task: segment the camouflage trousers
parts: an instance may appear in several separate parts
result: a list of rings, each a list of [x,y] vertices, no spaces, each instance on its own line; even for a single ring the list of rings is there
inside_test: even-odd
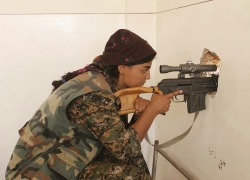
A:
[[[83,180],[150,180],[152,179],[149,172],[147,165],[143,156],[142,152],[140,151],[137,156],[128,156],[122,160],[120,159],[115,158],[110,151],[105,148],[103,148],[98,156],[86,166],[78,176],[78,179]]]
[[[149,173],[142,169],[138,167],[130,165],[124,165],[113,163],[96,162],[92,162],[80,173],[79,178],[81,180],[151,180],[151,177]]]

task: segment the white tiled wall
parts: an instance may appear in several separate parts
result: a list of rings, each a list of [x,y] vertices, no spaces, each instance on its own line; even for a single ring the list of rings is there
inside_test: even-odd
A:
[[[214,0],[158,14],[157,15],[157,45],[159,64],[166,64],[175,66],[182,64],[191,59],[195,63],[199,63],[201,58],[203,49],[206,48],[216,53],[222,60],[222,67],[219,80],[219,86],[218,91],[215,97],[207,96],[206,101],[207,109],[200,113],[191,131],[184,139],[168,148],[163,149],[167,152],[171,153],[176,161],[180,162],[180,166],[189,171],[199,180],[221,180],[250,179],[250,169],[249,165],[250,159],[249,153],[250,147],[250,123],[249,119],[250,115],[249,107],[250,73],[249,69],[250,63],[250,56],[249,52],[250,42],[250,2],[247,0]],[[172,103],[171,110],[166,117],[162,117],[157,121],[156,128],[156,138],[163,142],[168,140],[184,132],[190,125],[193,120],[193,114],[187,114],[186,103]],[[166,162],[160,156],[160,160],[157,170],[157,180],[174,179],[180,180],[185,179]],[[184,1],[172,1],[158,0],[158,11],[165,8],[170,4],[177,7],[185,5]],[[157,79],[166,78],[176,76],[173,72],[168,74],[157,74]]]
[[[27,0],[1,0],[0,2],[2,5],[0,6],[0,10],[1,14],[42,14],[47,13],[51,14],[60,13],[64,14],[67,13],[124,13],[126,9],[126,0],[119,0],[121,1],[113,0],[73,0],[74,1],[68,0],[42,0],[44,1],[35,0],[31,1]],[[146,3],[146,7],[147,5],[149,3]]]

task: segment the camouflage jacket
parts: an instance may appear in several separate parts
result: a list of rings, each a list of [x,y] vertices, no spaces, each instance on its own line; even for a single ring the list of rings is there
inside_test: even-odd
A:
[[[79,96],[95,91],[104,90],[111,93],[110,85],[106,82],[104,77],[98,73],[89,71],[78,76],[64,84],[54,91],[40,107],[33,117],[19,130],[20,137],[16,145],[8,165],[6,172],[6,179],[32,179],[29,177],[38,177],[35,179],[74,179],[85,168],[87,164],[95,158],[101,150],[103,146],[101,142],[92,134],[84,124],[79,125],[79,124],[69,121],[66,114],[66,107],[72,100]],[[115,116],[118,116],[117,111]],[[109,103],[114,104],[114,102]]]

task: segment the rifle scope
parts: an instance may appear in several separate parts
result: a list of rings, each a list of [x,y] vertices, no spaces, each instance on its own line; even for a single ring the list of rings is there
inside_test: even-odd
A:
[[[217,66],[215,65],[204,65],[189,63],[185,63],[187,64],[181,64],[178,66],[172,66],[164,65],[160,65],[160,73],[166,73],[175,71],[179,71],[181,74],[198,73],[202,72],[215,71],[217,70]]]

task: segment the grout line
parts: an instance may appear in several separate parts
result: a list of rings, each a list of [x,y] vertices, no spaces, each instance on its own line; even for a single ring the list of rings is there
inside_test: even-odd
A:
[[[165,10],[158,12],[156,13],[158,14],[171,11],[184,8],[192,6],[201,4],[206,3],[214,0],[205,0],[207,1],[203,1],[191,4],[187,5],[174,8]]]
[[[136,15],[153,14],[158,14],[162,13],[176,10],[192,6],[201,4],[210,2],[215,0],[205,0],[207,1],[203,1],[191,4],[178,7],[157,12],[148,12],[134,13],[136,12],[128,13],[127,10],[127,3],[125,4],[126,8],[125,13],[108,13],[110,12],[104,13],[32,13],[12,14],[0,14],[0,16],[3,15],[82,15],[114,15]]]

